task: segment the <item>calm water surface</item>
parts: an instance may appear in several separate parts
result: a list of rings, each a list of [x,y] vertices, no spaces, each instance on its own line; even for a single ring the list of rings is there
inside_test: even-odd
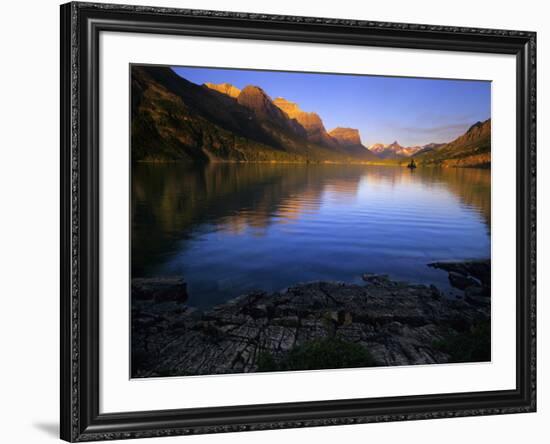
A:
[[[427,263],[435,261],[490,258],[490,170],[419,168],[414,171],[401,167],[341,165],[215,164],[202,167],[192,167],[173,164],[143,164],[132,167],[132,277],[181,275],[187,280],[190,294],[189,304],[205,309],[251,290],[276,291],[297,283],[319,280],[359,282],[364,272],[384,273],[401,280],[435,285],[449,292],[447,273],[427,267]]]

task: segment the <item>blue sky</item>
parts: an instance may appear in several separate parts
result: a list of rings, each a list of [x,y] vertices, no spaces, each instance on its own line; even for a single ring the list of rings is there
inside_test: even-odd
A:
[[[359,129],[363,144],[368,146],[374,143],[390,143],[396,140],[403,146],[423,145],[432,142],[448,142],[462,134],[475,122],[489,119],[491,111],[491,87],[489,81],[450,80],[356,75],[339,75],[209,68],[173,67],[174,71],[182,77],[196,84],[228,82],[241,89],[248,85],[258,85],[272,98],[283,97],[298,104],[303,111],[314,111],[320,115],[328,131],[338,126],[350,127]]]

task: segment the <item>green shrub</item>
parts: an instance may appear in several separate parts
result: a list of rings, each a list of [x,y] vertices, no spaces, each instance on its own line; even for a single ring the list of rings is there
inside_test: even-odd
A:
[[[275,371],[329,369],[342,368],[372,367],[378,364],[367,349],[359,344],[347,342],[337,338],[326,338],[308,342],[292,349],[278,362],[269,352],[263,352],[259,354],[257,363],[259,372]]]
[[[444,338],[433,342],[434,348],[450,355],[449,362],[455,363],[464,362],[475,362],[490,361],[491,357],[491,340],[490,321],[483,321],[474,325],[469,329],[463,332],[450,331]]]

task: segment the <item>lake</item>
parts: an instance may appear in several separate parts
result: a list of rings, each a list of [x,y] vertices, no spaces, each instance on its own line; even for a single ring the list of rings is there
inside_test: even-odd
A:
[[[297,283],[321,280],[360,283],[363,273],[384,273],[395,279],[424,284],[434,284],[451,295],[447,272],[427,267],[429,262],[490,258],[490,170],[476,169],[408,168],[387,166],[291,164],[238,164],[225,163],[202,166],[187,166],[180,164],[138,164],[132,166],[132,277],[180,275],[188,281],[189,305],[205,309],[252,290],[277,291]]]

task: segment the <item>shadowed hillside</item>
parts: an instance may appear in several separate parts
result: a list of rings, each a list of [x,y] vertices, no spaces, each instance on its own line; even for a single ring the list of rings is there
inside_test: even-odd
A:
[[[258,85],[248,85],[241,89],[227,83],[197,85],[179,76],[170,67],[148,66],[133,66],[131,71],[132,79],[131,107],[132,111],[131,136],[133,162],[184,162],[188,163],[231,162],[330,163],[349,163],[406,164],[412,156],[421,165],[452,167],[490,167],[491,127],[490,120],[475,123],[466,133],[449,143],[432,143],[422,146],[402,146],[396,141],[390,144],[375,143],[368,148],[362,144],[359,132],[356,128],[339,127],[327,132],[320,114],[302,110],[298,104],[281,97],[273,99]]]
[[[471,126],[466,133],[449,143],[421,153],[414,157],[423,165],[439,165],[449,167],[490,167],[491,159],[491,120],[489,119],[483,122],[478,122]]]
[[[272,101],[270,97],[259,87],[250,85],[241,90],[228,84],[214,85],[196,85],[180,77],[167,67],[133,66],[132,71],[132,160],[153,162],[180,161],[205,163],[215,161],[340,162],[364,161],[368,154],[368,149],[358,153],[339,146],[337,141],[324,133],[332,143],[326,143],[310,135],[315,125],[304,128],[300,121],[290,116]],[[320,117],[318,121],[324,131]]]

